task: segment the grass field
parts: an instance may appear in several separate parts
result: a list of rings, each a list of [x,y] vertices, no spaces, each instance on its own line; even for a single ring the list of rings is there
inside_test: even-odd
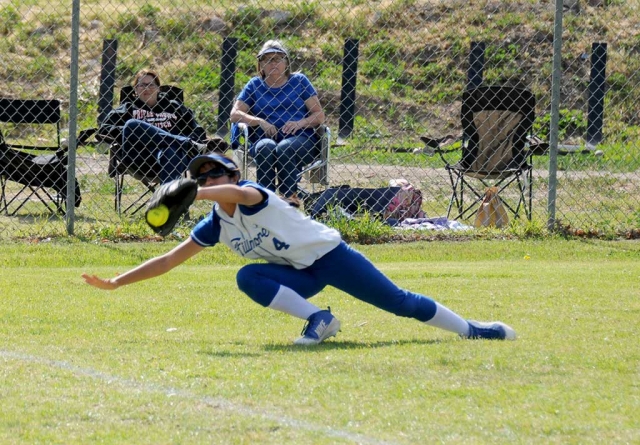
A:
[[[79,276],[84,271],[109,277],[169,248],[172,243],[98,244],[63,241],[36,244],[4,243],[0,252],[0,376],[0,444],[64,444],[111,443],[150,444],[293,444],[533,443],[640,443],[640,351],[638,347],[640,242],[547,241],[427,242],[359,247],[401,286],[430,295],[464,316],[481,320],[499,319],[512,325],[520,335],[516,342],[466,341],[455,335],[387,314],[329,288],[313,300],[317,305],[330,306],[343,323],[342,333],[319,347],[303,349],[292,345],[304,323],[288,316],[259,307],[235,288],[235,272],[243,263],[224,248],[213,248],[168,275],[107,293],[86,286]]]

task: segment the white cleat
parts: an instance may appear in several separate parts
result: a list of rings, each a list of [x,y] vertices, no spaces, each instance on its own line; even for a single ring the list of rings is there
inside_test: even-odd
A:
[[[487,339],[510,340],[516,340],[516,332],[509,326],[501,322],[480,322],[472,320],[467,320],[469,327],[469,335],[465,338],[474,339]]]

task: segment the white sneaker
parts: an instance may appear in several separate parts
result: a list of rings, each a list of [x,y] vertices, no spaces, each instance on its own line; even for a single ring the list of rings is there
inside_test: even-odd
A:
[[[516,340],[516,333],[511,327],[501,322],[480,322],[472,320],[467,320],[470,329],[469,334],[466,338],[473,339],[488,339],[511,340]]]

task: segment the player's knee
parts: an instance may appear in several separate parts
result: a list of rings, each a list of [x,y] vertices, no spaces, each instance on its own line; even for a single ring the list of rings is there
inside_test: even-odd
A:
[[[250,269],[250,264],[241,268],[237,273],[236,278],[237,286],[241,291],[246,293],[253,288],[254,275]]]
[[[265,307],[267,307],[271,302],[275,293],[268,291],[269,286],[258,272],[259,268],[259,264],[251,264],[243,267],[239,270],[236,276],[237,287],[257,303]]]

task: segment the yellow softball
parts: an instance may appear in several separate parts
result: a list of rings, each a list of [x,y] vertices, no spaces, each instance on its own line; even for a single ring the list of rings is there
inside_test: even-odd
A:
[[[167,206],[163,204],[149,210],[146,215],[147,222],[154,227],[159,227],[165,224],[169,218],[170,214],[169,210]]]

